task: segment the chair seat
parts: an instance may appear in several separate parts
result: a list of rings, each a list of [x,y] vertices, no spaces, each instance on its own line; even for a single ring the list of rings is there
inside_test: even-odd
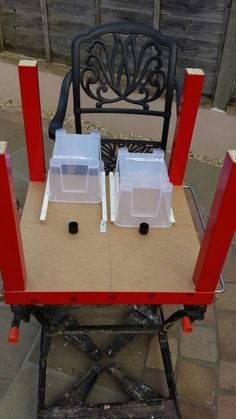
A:
[[[101,141],[101,145],[102,157],[104,164],[106,174],[115,169],[117,155],[118,149],[123,147],[127,147],[130,152],[136,152],[151,153],[154,148],[161,148],[161,141],[145,140],[122,139],[104,138]]]

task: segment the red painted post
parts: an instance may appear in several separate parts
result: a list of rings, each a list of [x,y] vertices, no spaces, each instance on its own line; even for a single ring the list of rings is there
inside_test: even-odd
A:
[[[227,152],[222,170],[220,176],[205,232],[203,238],[193,276],[193,280],[197,292],[214,292],[216,288],[223,266],[236,226],[236,151],[231,150]]]
[[[19,217],[17,211],[12,175],[12,171],[10,163],[10,158],[6,142],[0,142],[0,207],[1,211],[0,220],[0,266],[2,275],[4,291],[23,291],[25,288],[25,281],[26,275],[24,257],[19,222]]]
[[[45,164],[44,155],[43,138],[41,114],[38,75],[37,60],[22,60],[19,62],[18,69],[22,104],[27,151],[30,176],[30,180],[38,182],[45,180]]]
[[[180,104],[180,110],[177,119],[169,165],[168,171],[170,180],[174,185],[182,185],[184,177],[191,141],[200,100],[204,77],[204,72],[200,69],[186,69],[185,71],[183,89]]]

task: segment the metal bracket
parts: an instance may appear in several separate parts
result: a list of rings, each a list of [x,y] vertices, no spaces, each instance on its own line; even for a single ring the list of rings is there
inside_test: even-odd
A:
[[[175,217],[173,212],[173,208],[171,206],[170,216],[170,220],[171,224],[175,224],[176,220],[175,222]]]
[[[44,195],[43,202],[40,215],[40,221],[43,222],[46,220],[48,206],[49,196],[49,171],[48,173],[46,183]]]
[[[115,203],[115,198],[114,181],[114,176],[112,172],[109,173],[109,177],[110,195],[110,218],[111,222],[114,222],[116,218]]]
[[[106,184],[105,171],[102,171],[101,174],[101,180],[102,198],[102,217],[100,225],[100,232],[106,232],[107,215],[107,211],[106,192]]]

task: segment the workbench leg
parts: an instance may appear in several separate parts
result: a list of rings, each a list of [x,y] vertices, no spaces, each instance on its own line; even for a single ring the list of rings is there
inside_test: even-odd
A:
[[[181,414],[179,404],[177,398],[177,392],[174,374],[169,346],[168,340],[168,336],[166,331],[162,331],[158,333],[158,335],[159,341],[162,358],[167,382],[169,393],[170,398],[174,400],[178,417],[180,419],[181,419]]]
[[[27,150],[30,179],[33,182],[45,182],[45,166],[44,151],[41,112],[39,86],[37,60],[20,60],[18,67],[19,79],[21,95],[23,116]]]
[[[170,398],[174,400],[177,413],[179,419],[182,419],[179,403],[177,397],[177,392],[175,378],[173,368],[169,346],[168,339],[168,332],[164,328],[164,318],[163,309],[161,305],[156,307],[152,306],[156,311],[157,308],[157,314],[161,323],[161,327],[158,331],[158,336],[160,347],[165,374],[167,382],[169,393]]]
[[[212,206],[196,264],[193,276],[193,282],[197,292],[210,292],[214,293],[223,267],[232,238],[236,228],[236,151],[230,151],[227,152],[223,167],[220,176]]]
[[[9,151],[6,142],[0,142],[0,214],[1,212],[0,221],[0,264],[4,291],[24,291],[25,287],[26,273],[24,256],[19,221],[19,216],[17,212],[17,208],[13,182]]]
[[[186,69],[185,71],[183,89],[180,104],[180,110],[177,119],[173,142],[168,171],[170,181],[175,185],[182,185],[184,177],[189,152],[194,128],[204,79],[204,72],[200,69]]]

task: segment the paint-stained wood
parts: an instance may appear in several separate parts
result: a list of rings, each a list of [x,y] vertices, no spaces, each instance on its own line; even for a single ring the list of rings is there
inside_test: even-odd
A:
[[[174,403],[174,401],[169,399],[163,399],[162,403],[156,403],[152,401],[144,402],[131,401],[120,404],[93,405],[66,407],[54,407],[43,410],[39,412],[38,419],[62,419],[66,418],[71,419],[122,419],[127,419],[131,418],[142,419],[156,418],[163,419],[177,419],[177,415]]]

